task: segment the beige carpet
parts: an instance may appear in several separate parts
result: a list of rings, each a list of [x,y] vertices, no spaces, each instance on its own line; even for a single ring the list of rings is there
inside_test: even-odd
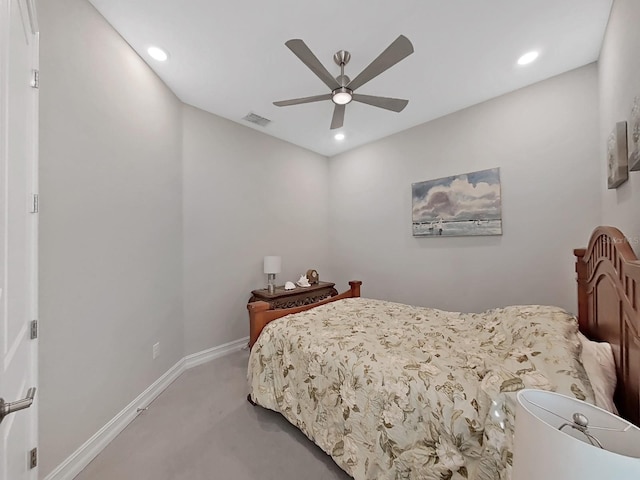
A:
[[[328,456],[278,414],[259,407],[253,407],[247,402],[246,369],[248,352],[241,351],[186,371],[135,420],[78,476],[75,480],[246,480],[250,479],[271,480],[307,480],[351,479]]]

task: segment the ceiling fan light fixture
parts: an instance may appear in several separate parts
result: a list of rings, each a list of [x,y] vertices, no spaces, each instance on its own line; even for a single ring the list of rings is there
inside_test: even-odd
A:
[[[352,96],[352,91],[345,87],[340,87],[342,88],[337,89],[332,92],[332,101],[337,105],[345,105],[351,102],[353,97]]]

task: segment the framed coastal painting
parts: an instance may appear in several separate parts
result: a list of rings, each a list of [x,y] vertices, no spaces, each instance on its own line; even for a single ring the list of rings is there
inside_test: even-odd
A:
[[[631,113],[631,118],[629,128],[629,132],[631,137],[632,151],[629,157],[629,161],[628,163],[630,171],[640,171],[640,96],[635,96],[634,103]]]
[[[628,177],[627,137],[627,121],[616,122],[614,129],[609,136],[607,140],[607,172],[608,170],[607,183],[608,189],[615,189],[623,183],[627,181]]]
[[[412,184],[412,227],[414,236],[459,236],[502,235],[502,225],[500,171],[498,167],[480,171],[420,182]]]

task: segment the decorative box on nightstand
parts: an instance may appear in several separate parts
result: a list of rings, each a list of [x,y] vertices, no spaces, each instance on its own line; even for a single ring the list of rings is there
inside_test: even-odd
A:
[[[252,291],[252,295],[249,302],[260,301],[264,301],[269,303],[273,309],[278,309],[289,308],[311,304],[338,294],[337,290],[334,287],[335,283],[325,282],[320,282],[309,287],[297,287],[292,290],[285,290],[283,286],[277,286],[274,294],[269,294],[267,289],[261,289]]]

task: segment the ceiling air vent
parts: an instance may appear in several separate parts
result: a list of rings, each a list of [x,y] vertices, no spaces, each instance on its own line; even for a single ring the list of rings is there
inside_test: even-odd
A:
[[[267,126],[272,121],[268,119],[254,113],[249,112],[244,118],[243,116],[243,120],[259,125],[263,127]]]

